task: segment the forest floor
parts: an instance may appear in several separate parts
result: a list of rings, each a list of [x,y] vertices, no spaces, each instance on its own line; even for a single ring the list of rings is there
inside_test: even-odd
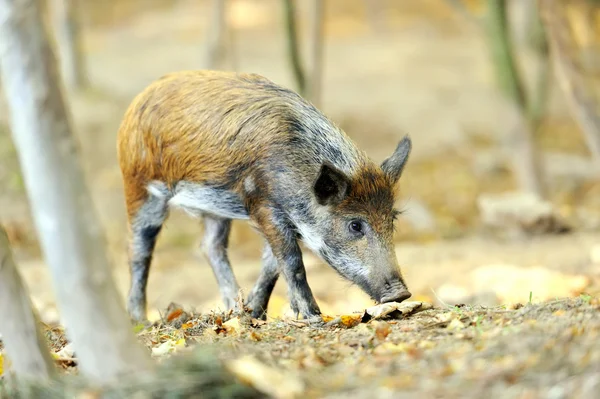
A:
[[[184,356],[199,345],[210,348],[232,373],[244,382],[267,394],[281,398],[393,398],[576,398],[593,398],[600,389],[600,300],[583,294],[578,298],[552,300],[542,303],[515,303],[510,306],[488,307],[463,305],[431,308],[420,302],[405,303],[404,314],[390,313],[387,318],[370,319],[367,312],[358,312],[336,318],[324,316],[325,325],[313,326],[296,320],[270,319],[266,322],[253,319],[248,314],[212,313],[202,315],[188,313],[177,307],[170,307],[162,320],[149,327],[135,326],[139,338],[158,362],[173,356]],[[68,371],[74,371],[73,351],[66,346],[62,329],[56,328],[47,332],[58,362]],[[174,379],[173,388],[179,384]]]
[[[546,170],[552,205],[575,228],[571,234],[500,238],[483,230],[476,201],[482,194],[507,192],[516,188],[508,156],[513,117],[494,88],[483,38],[438,0],[408,2],[386,16],[386,23],[374,32],[361,13],[359,1],[329,1],[323,108],[374,160],[382,160],[405,133],[410,133],[415,146],[402,180],[400,206],[406,211],[399,222],[396,251],[414,300],[433,304],[434,308],[393,319],[354,323],[373,302],[309,253],[304,253],[308,279],[323,313],[332,317],[345,314],[344,322],[326,326],[306,326],[289,318],[285,283],[280,280],[271,299],[267,324],[221,313],[217,284],[206,261],[195,253],[202,229],[200,223],[174,211],[159,238],[148,287],[150,317],[156,324],[148,329],[133,328],[158,362],[201,343],[213,347],[226,364],[248,354],[244,364],[265,373],[244,377],[256,383],[263,377],[274,394],[300,392],[301,397],[436,397],[587,398],[600,389],[600,312],[600,180],[589,174],[585,144],[557,91],[552,89],[551,114],[543,125],[536,144],[547,154]],[[85,45],[91,88],[69,95],[74,126],[81,144],[82,157],[96,205],[107,234],[115,279],[124,298],[130,281],[126,264],[126,230],[122,188],[115,150],[116,132],[129,101],[149,82],[167,72],[203,67],[206,2],[183,0],[174,5],[139,9],[118,20],[87,27]],[[0,220],[7,228],[22,273],[48,331],[58,363],[70,370],[75,363],[61,328],[50,277],[37,245],[16,154],[11,144],[5,104],[0,99]],[[238,0],[231,14],[236,30],[237,69],[260,73],[279,83],[293,87],[275,7],[279,2]],[[229,253],[239,283],[247,293],[260,271],[260,237],[243,224],[235,222]],[[184,322],[168,306],[175,301],[194,316]],[[521,60],[528,72],[535,63],[526,51]],[[263,371],[256,362],[270,366]]]

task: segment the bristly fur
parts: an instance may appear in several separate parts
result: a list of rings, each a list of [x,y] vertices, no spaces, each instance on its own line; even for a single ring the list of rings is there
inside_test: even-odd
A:
[[[154,82],[135,98],[126,113],[118,134],[118,157],[123,176],[130,232],[132,236],[131,259],[132,284],[129,297],[129,311],[136,320],[145,318],[145,288],[155,240],[171,206],[181,207],[193,215],[207,218],[207,257],[215,271],[224,301],[228,306],[233,304],[232,296],[239,289],[225,253],[230,219],[247,219],[261,231],[266,241],[265,254],[270,254],[259,281],[269,287],[266,291],[256,285],[249,298],[249,305],[261,316],[266,308],[272,288],[281,270],[289,285],[292,308],[306,316],[320,314],[306,280],[300,249],[296,242],[298,237],[340,273],[358,284],[378,300],[392,296],[404,297],[407,291],[396,263],[392,242],[396,185],[410,152],[410,140],[406,137],[382,166],[375,165],[350,139],[344,132],[313,106],[292,91],[284,88],[259,75],[209,71],[184,71],[167,75]],[[364,222],[365,230],[362,240],[348,233],[348,220],[356,217]]]

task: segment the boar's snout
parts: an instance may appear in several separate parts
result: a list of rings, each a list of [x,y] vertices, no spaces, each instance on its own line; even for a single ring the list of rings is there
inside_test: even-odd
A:
[[[412,295],[407,289],[403,288],[400,289],[391,293],[385,294],[385,295],[381,297],[380,301],[381,303],[392,302],[399,302],[399,303],[411,297]]]

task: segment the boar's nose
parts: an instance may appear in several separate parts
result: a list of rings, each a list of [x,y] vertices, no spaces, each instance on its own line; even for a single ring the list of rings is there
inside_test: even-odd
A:
[[[380,301],[381,303],[392,302],[397,302],[399,303],[411,297],[412,295],[409,291],[405,289],[402,289],[395,292],[387,294],[382,297]]]

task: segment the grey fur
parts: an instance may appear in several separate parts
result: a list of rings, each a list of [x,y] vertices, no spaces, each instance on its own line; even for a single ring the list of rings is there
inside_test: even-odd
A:
[[[401,176],[404,168],[408,160],[412,147],[412,143],[409,137],[405,136],[399,143],[396,148],[395,152],[388,158],[384,160],[381,166],[385,173],[391,176],[394,181],[398,181]]]
[[[250,309],[252,309],[252,317],[259,319],[266,319],[266,313],[269,300],[280,273],[277,261],[268,243],[266,243],[263,250],[262,260],[263,264],[258,278],[253,288],[248,297],[247,302]]]
[[[236,301],[240,288],[232,271],[227,254],[228,241],[231,225],[231,220],[222,218],[208,214],[205,214],[203,218],[204,222],[205,234],[203,245],[203,251],[212,268],[218,283],[223,302],[228,309],[232,309],[236,307]]]
[[[160,170],[162,162],[186,172],[169,182],[150,182],[148,190],[170,206],[179,206],[195,217],[205,215],[208,224],[205,251],[219,283],[224,302],[230,307],[237,286],[226,253],[230,219],[250,219],[267,240],[260,276],[248,299],[254,315],[262,318],[274,286],[281,272],[287,283],[293,311],[306,317],[317,316],[320,311],[308,284],[298,239],[346,278],[357,284],[376,300],[404,300],[409,294],[398,267],[392,241],[394,189],[412,150],[408,136],[399,143],[394,153],[378,167],[344,133],[323,114],[297,94],[257,75],[214,73],[209,74],[188,72],[168,78],[170,83],[154,86],[144,101],[145,112],[141,114],[143,132],[158,139],[151,171]],[[174,125],[192,153],[198,148],[197,158],[187,156],[185,165],[178,165],[177,145],[172,139],[161,141],[161,136],[172,134]],[[350,228],[356,219],[365,229],[359,235]],[[210,179],[202,182],[185,181],[185,176]],[[323,164],[330,179],[322,181]],[[193,169],[195,164],[210,167]],[[218,164],[218,168],[211,169],[211,162]],[[169,192],[166,183],[174,188]]]
[[[157,237],[168,214],[167,197],[150,192],[148,198],[137,214],[131,226],[132,240],[130,260],[131,284],[128,299],[128,311],[134,320],[144,320],[146,317],[146,290],[148,277],[154,249]]]

